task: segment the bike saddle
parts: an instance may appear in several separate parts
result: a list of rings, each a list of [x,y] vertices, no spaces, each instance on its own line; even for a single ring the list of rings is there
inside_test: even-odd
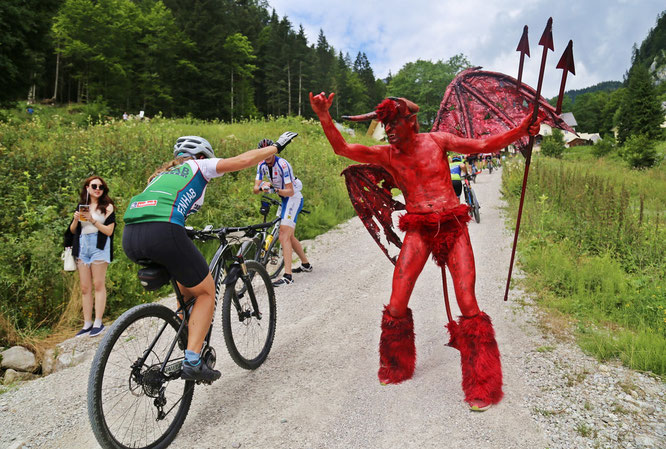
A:
[[[148,259],[144,259],[136,261],[144,267],[139,269],[137,274],[141,284],[145,289],[150,291],[158,289],[169,282],[170,276],[166,268]]]

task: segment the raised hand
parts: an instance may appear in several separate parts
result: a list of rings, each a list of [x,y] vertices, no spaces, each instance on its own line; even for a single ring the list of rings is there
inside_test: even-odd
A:
[[[312,109],[318,115],[325,113],[329,110],[332,104],[335,93],[331,93],[328,98],[326,96],[324,92],[322,92],[314,97],[311,91],[309,95]]]
[[[287,131],[281,135],[275,143],[275,145],[277,148],[279,154],[298,134],[296,133]]]

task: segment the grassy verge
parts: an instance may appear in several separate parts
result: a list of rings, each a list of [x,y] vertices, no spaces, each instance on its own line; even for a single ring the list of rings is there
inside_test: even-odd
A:
[[[664,213],[666,209],[666,166],[639,172],[630,170],[614,160],[601,160],[589,157],[585,150],[577,150],[581,153],[559,161],[537,156],[532,163],[521,228],[519,259],[521,266],[528,274],[527,285],[544,307],[566,314],[576,322],[575,335],[581,348],[602,360],[617,359],[635,369],[649,371],[661,376],[666,375],[666,230]],[[503,192],[511,205],[510,210],[515,214],[524,168],[522,157],[506,164],[503,173]]]
[[[0,236],[0,345],[36,341],[61,333],[69,334],[73,326],[81,324],[77,274],[63,273],[61,257],[63,235],[75,207],[82,180],[93,174],[103,177],[110,186],[110,193],[116,204],[118,221],[114,240],[115,258],[107,273],[107,318],[113,318],[135,304],[152,301],[157,297],[168,293],[168,288],[156,293],[143,291],[136,279],[136,266],[125,257],[121,247],[123,227],[122,217],[130,198],[144,188],[148,177],[157,166],[171,158],[174,139],[182,135],[200,135],[210,140],[219,157],[229,157],[256,147],[258,141],[265,137],[275,139],[286,130],[298,132],[299,136],[284,152],[304,186],[305,207],[313,213],[300,219],[296,235],[301,239],[313,238],[351,217],[353,212],[340,171],[352,162],[333,154],[318,122],[295,118],[280,118],[231,124],[184,119],[166,120],[158,117],[148,121],[108,121],[96,124],[89,120],[83,125],[64,109],[35,114],[28,118],[14,117],[0,124],[0,152],[5,168],[0,174],[0,195],[3,199],[0,222],[3,232]],[[205,207],[188,221],[189,225],[244,225],[259,221],[259,197],[251,194],[256,170],[248,169],[213,180],[207,191]],[[363,136],[348,137],[351,141],[367,143],[375,142]]]

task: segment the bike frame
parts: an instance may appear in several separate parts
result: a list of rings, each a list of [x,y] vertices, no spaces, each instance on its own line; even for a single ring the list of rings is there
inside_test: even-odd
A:
[[[201,353],[203,354],[209,346],[218,305],[219,290],[221,286],[233,282],[239,277],[245,278],[248,273],[244,262],[242,245],[235,256],[230,256],[231,244],[226,237],[228,233],[253,229],[253,225],[249,227],[212,229],[208,227],[201,231],[195,231],[193,239],[206,240],[216,238],[220,240],[220,244],[209,264],[209,270],[214,277],[216,287],[213,317],[202,348]],[[179,307],[176,311],[176,315],[182,315],[180,326],[170,346],[159,372],[171,379],[172,375],[167,373],[167,362],[174,362],[171,356],[185,327],[185,323],[189,322],[191,308],[194,304],[196,297],[186,301],[175,279],[170,276],[170,282],[175,293]],[[141,368],[169,323],[165,323],[159,331],[140,359],[135,362],[134,367]],[[255,294],[251,284],[247,282],[248,290],[253,308],[253,315],[261,319]],[[225,278],[220,283],[220,278],[223,268],[226,274]],[[234,298],[234,306],[239,310],[238,298]],[[228,267],[219,266],[225,262],[230,262]],[[233,277],[239,272],[238,277]],[[180,359],[175,360],[180,364]]]

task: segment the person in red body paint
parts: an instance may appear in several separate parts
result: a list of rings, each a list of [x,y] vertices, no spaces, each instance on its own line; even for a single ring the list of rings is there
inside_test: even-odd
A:
[[[467,154],[495,152],[527,134],[535,135],[539,130],[539,120],[530,126],[531,114],[527,115],[519,126],[504,133],[483,139],[466,139],[442,132],[418,133],[417,105],[403,98],[387,98],[376,108],[376,117],[384,123],[389,145],[368,146],[347,143],[335,126],[329,112],[335,93],[327,97],[323,92],[315,96],[310,92],[310,102],[335,153],[361,163],[377,164],[389,172],[404,195],[407,213],[400,218],[400,228],[406,233],[395,267],[389,304],[384,308],[381,325],[379,381],[384,384],[399,383],[412,377],[416,358],[412,314],[408,304],[415,283],[431,253],[442,270],[442,279],[446,282],[444,265],[448,265],[453,280],[456,297],[462,316],[447,325],[451,338],[449,345],[460,350],[465,398],[472,410],[479,411],[485,410],[502,399],[502,375],[499,352],[490,318],[479,309],[475,295],[475,268],[473,254],[466,223],[470,218],[465,204],[461,205],[453,189],[447,157],[448,151]]]

